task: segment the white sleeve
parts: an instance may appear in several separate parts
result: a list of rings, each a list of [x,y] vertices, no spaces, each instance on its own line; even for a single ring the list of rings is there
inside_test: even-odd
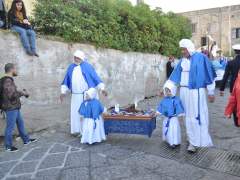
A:
[[[61,85],[61,94],[66,94],[69,90],[69,88],[65,85]]]
[[[102,91],[105,90],[105,85],[103,83],[99,83],[101,84],[98,84],[97,89]]]
[[[208,94],[209,95],[214,95],[215,94],[214,90],[215,92],[215,85],[216,87],[215,80],[213,83],[207,86]]]

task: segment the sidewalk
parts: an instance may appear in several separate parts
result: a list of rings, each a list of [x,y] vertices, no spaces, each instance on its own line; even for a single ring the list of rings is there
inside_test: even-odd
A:
[[[223,114],[224,107],[227,97],[217,97],[216,103],[210,105],[211,126],[210,130],[214,141],[215,147],[207,149],[203,148],[198,153],[191,155],[186,152],[186,136],[182,127],[183,137],[183,144],[179,149],[173,150],[169,149],[161,140],[161,120],[157,120],[157,128],[150,139],[144,136],[111,134],[106,142],[91,146],[80,144],[80,140],[69,135],[69,126],[64,124],[59,125],[53,129],[38,133],[33,135],[39,138],[38,142],[22,147],[21,142],[18,142],[19,151],[15,153],[1,152],[0,157],[0,178],[4,180],[26,180],[30,179],[41,180],[120,180],[217,180],[235,180],[240,179],[240,130],[232,126],[234,122],[224,119]],[[145,108],[148,106],[155,107],[158,102],[159,98],[152,98],[139,104],[140,107]]]

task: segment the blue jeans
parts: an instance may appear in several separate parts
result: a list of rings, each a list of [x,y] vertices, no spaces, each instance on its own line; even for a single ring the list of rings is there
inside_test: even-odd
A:
[[[0,22],[0,28],[4,26],[4,23],[1,19]]]
[[[30,142],[29,141],[29,137],[25,131],[23,119],[21,114],[20,110],[13,110],[11,111],[6,111],[6,121],[5,138],[5,147],[7,148],[11,148],[12,146],[12,134],[14,130],[15,126],[16,123],[18,128],[19,134],[21,137],[24,143]]]
[[[21,41],[25,50],[26,50],[26,52],[32,53],[36,53],[36,35],[34,30],[30,29],[25,29],[21,27],[17,26],[12,26],[12,28],[11,29],[16,32],[20,35]]]

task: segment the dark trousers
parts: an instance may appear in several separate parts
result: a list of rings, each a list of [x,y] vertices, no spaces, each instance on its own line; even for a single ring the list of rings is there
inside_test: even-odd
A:
[[[238,124],[238,120],[237,113],[235,111],[233,114],[234,123],[236,127],[240,127],[240,124]]]

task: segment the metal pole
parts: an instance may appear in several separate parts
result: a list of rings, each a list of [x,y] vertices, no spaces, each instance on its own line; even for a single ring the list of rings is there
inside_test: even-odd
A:
[[[231,19],[231,8],[229,5],[229,14],[228,12],[229,16],[228,22],[229,24],[229,55],[232,56],[232,34]]]

